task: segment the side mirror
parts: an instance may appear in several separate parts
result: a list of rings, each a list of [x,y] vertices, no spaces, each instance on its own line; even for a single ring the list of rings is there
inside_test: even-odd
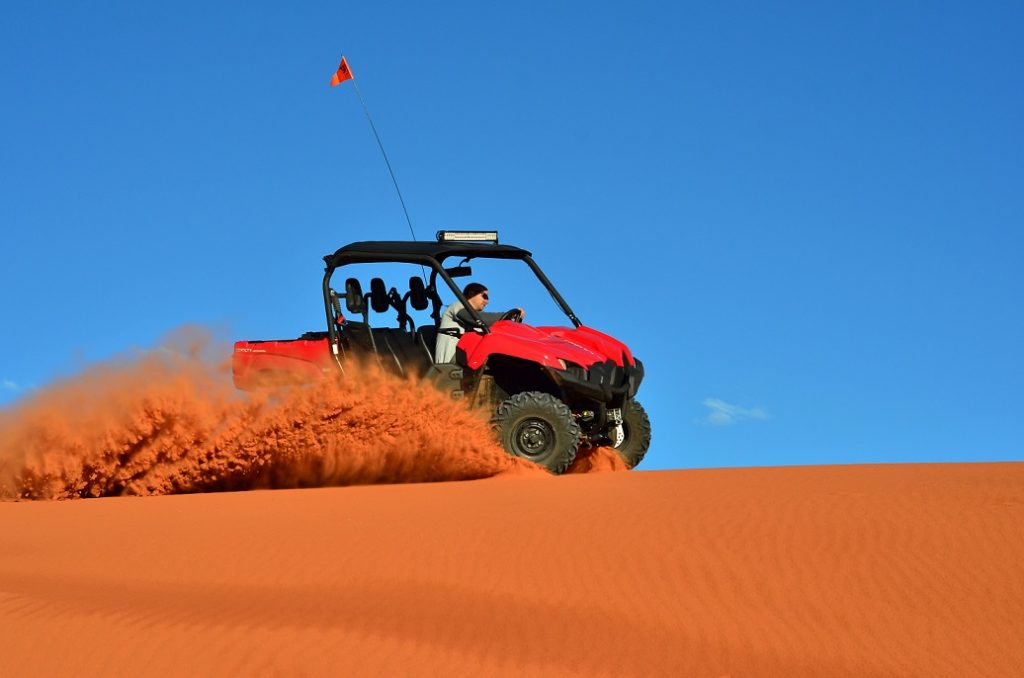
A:
[[[411,277],[409,282],[410,296],[410,303],[413,309],[419,311],[425,310],[428,305],[428,300],[423,281],[420,277]]]
[[[380,313],[387,311],[390,307],[388,295],[384,281],[380,278],[372,278],[370,285],[370,299],[371,307],[375,312]]]
[[[353,314],[363,314],[365,311],[365,302],[359,281],[355,278],[348,278],[345,283],[346,309]]]
[[[467,277],[472,275],[472,268],[469,266],[459,266],[445,269],[449,276],[453,278],[460,277]]]

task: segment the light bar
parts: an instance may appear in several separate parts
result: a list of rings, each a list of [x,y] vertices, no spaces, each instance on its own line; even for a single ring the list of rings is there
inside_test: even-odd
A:
[[[498,244],[498,231],[453,231],[441,230],[436,233],[437,242],[483,242],[493,244]]]

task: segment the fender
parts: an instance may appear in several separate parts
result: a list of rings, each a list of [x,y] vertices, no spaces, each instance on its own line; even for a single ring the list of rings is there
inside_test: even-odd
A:
[[[537,328],[550,334],[564,339],[570,342],[587,348],[602,355],[606,359],[611,359],[621,366],[625,366],[623,358],[630,364],[635,364],[635,360],[628,346],[622,342],[604,333],[589,327],[581,325],[577,328],[555,327],[545,327]]]

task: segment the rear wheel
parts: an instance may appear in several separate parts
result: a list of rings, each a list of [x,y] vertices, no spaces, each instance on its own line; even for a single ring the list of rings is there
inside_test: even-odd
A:
[[[562,401],[549,394],[533,390],[516,394],[504,400],[498,405],[493,421],[500,443],[510,454],[527,459],[544,467],[554,474],[563,473],[574,460],[580,443],[580,430],[568,407]]]
[[[627,402],[623,414],[623,440],[614,447],[630,468],[637,466],[643,459],[646,454],[651,442],[651,426],[649,418],[645,411],[638,401],[632,400]]]

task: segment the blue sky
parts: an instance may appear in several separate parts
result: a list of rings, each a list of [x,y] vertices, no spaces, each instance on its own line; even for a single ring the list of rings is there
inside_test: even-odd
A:
[[[155,342],[184,323],[208,326],[222,339],[291,337],[323,325],[319,286],[323,254],[356,239],[405,239],[408,228],[352,88],[326,86],[341,54],[345,52],[368,100],[421,238],[440,228],[500,228],[503,241],[529,248],[586,323],[626,340],[648,367],[641,396],[654,421],[654,443],[645,468],[865,462],[1022,459],[1024,239],[1024,97],[1020,83],[1024,7],[1018,3],[517,3],[495,8],[479,3],[129,3],[86,8],[76,3],[32,3],[7,8],[0,31],[2,287],[6,290],[0,348],[0,402],[8,403],[91,362]],[[491,289],[495,306],[523,305],[514,290]]]

